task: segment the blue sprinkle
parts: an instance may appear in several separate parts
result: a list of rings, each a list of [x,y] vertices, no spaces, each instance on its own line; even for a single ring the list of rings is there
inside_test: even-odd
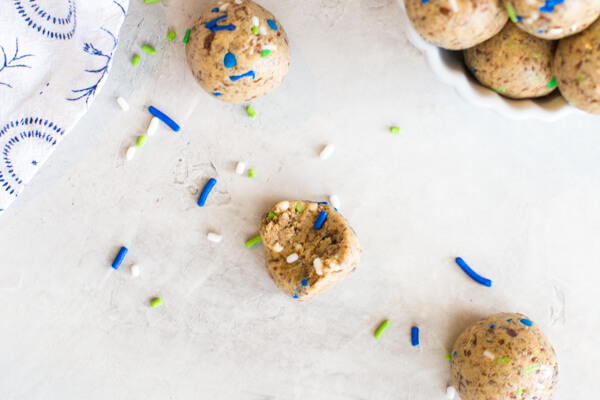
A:
[[[429,0],[422,0],[422,4],[426,4]]]
[[[148,110],[150,114],[156,117],[172,129],[173,131],[178,132],[180,131],[180,126],[176,123],[169,117],[165,114],[159,110],[152,106],[149,106]]]
[[[224,64],[226,68],[232,68],[237,64],[237,60],[234,54],[230,52],[226,54],[224,58]]]
[[[207,29],[211,29],[217,26],[217,23],[222,20],[228,17],[228,15],[225,15],[218,17],[211,21],[206,24],[205,26]]]
[[[219,7],[217,7],[211,10],[212,13],[215,13],[219,12]]]
[[[320,213],[314,225],[314,229],[319,230],[322,228],[327,218],[328,214],[328,212],[324,211],[320,211]]]
[[[221,95],[223,94],[219,92],[216,92],[212,94],[216,97],[222,96]]]
[[[479,275],[469,267],[463,259],[459,257],[457,257],[455,261],[464,272],[472,279],[476,282],[480,284],[489,287],[493,286],[492,285],[492,281]]]
[[[230,76],[230,78],[232,81],[236,81],[246,77],[252,77],[253,81],[255,78],[255,73],[254,71],[250,71],[246,73],[241,75],[234,76]]]
[[[538,31],[539,34],[544,34],[545,32],[545,30],[543,29],[541,29],[539,30]]]
[[[206,184],[203,189],[199,198],[198,202],[198,206],[203,207],[206,203],[209,194],[216,184],[217,183],[216,179],[212,178],[206,183]]]
[[[222,31],[224,30],[231,31],[235,30],[236,27],[233,25],[226,25],[224,26],[216,26],[212,28],[211,27],[211,32]]]
[[[268,18],[267,23],[271,29],[275,30],[276,32],[278,29],[278,27],[276,23],[272,20],[269,19]]]
[[[302,282],[302,286],[304,287],[308,286],[308,279],[304,279]]]
[[[126,247],[122,247],[111,265],[114,270],[118,270],[118,269],[122,263],[125,257],[128,252],[128,250]]]
[[[521,319],[520,322],[524,325],[530,327],[532,326],[532,322],[530,320],[526,319]]]
[[[478,71],[471,65],[468,66],[470,70],[472,73],[476,73]]]
[[[512,317],[511,319],[507,319],[507,322],[511,322],[512,321]]]
[[[419,328],[417,327],[412,327],[411,332],[411,343],[413,347],[418,346],[419,344]]]
[[[457,352],[456,351],[453,353],[453,357],[456,357],[457,356]]]
[[[517,21],[520,22],[522,22],[522,16],[517,15],[519,16],[517,16]]]
[[[327,235],[323,237],[322,240],[325,240],[331,236]]]
[[[495,326],[493,323],[491,326],[490,324],[490,329],[494,329],[495,327]]]
[[[293,298],[297,299],[298,298],[298,294],[294,294],[293,297]]]

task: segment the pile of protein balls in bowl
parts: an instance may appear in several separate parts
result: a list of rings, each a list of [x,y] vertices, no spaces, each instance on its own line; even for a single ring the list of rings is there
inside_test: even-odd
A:
[[[572,105],[589,113],[600,114],[600,18],[600,0],[405,0],[407,14],[417,32],[426,40],[442,48],[450,50],[464,50],[466,66],[481,84],[507,97],[516,99],[539,98],[552,93],[557,87],[564,98]]]

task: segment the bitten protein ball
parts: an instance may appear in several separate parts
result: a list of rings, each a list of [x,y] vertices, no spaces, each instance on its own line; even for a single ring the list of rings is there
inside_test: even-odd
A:
[[[280,85],[288,72],[290,61],[290,51],[287,35],[278,20],[267,10],[252,1],[244,0],[221,2],[203,14],[193,27],[186,47],[187,59],[195,78],[202,88],[215,97],[225,102],[236,103],[246,102],[269,93]]]
[[[408,16],[417,32],[428,41],[442,48],[453,50],[463,50],[481,43],[495,35],[503,28],[508,19],[508,13],[499,0],[405,0],[405,6]]]
[[[563,39],[559,42],[555,57],[553,66],[560,92],[570,104],[585,111],[596,114],[600,114],[600,19],[586,30],[575,36]]]
[[[453,348],[451,364],[452,381],[462,400],[480,400],[484,399],[505,400],[517,399],[530,400],[549,400],[554,397],[558,382],[558,364],[556,354],[549,340],[535,323],[522,314],[512,313],[501,313],[485,317],[468,328],[458,337]]]
[[[518,27],[533,35],[547,40],[560,39],[577,33],[585,29],[595,20],[600,16],[600,2],[596,0],[565,0],[561,1],[541,0],[503,0],[513,22],[517,23]]]
[[[518,28],[510,21],[500,33],[485,42],[465,51],[465,61],[469,69],[481,84],[508,97],[520,99],[542,97],[554,91],[556,86],[552,69],[552,63],[556,46],[556,42],[544,40],[533,36]]]

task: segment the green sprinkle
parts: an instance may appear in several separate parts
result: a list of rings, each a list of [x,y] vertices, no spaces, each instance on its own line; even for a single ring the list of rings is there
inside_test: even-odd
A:
[[[538,75],[536,78],[537,82],[541,82],[542,80],[541,76]]]
[[[511,4],[507,3],[506,6],[507,11],[511,20],[513,23],[517,23],[518,22],[516,13]]]
[[[190,29],[187,29],[183,40],[183,43],[188,43],[190,37],[191,31]]]
[[[151,305],[153,308],[157,308],[163,305],[163,302],[161,298],[159,297],[160,298],[156,298],[151,301]]]
[[[580,74],[577,78],[578,82],[580,82],[580,83],[584,81],[585,79],[585,77],[581,75]]]
[[[505,364],[510,362],[511,361],[511,357],[500,357],[502,358],[498,358],[497,363],[500,364]]]
[[[254,35],[258,35],[259,33],[259,28],[256,26],[252,26],[251,30]]]
[[[256,176],[256,171],[254,169],[250,169],[249,171],[248,169],[248,176],[251,178],[255,178]]]
[[[268,217],[269,219],[273,219],[278,215],[275,212],[271,211],[272,212],[269,212]]]
[[[519,388],[520,389],[517,389],[515,393],[517,397],[518,396],[521,396],[523,394],[523,390]]]
[[[142,147],[145,145],[148,137],[146,136],[139,136],[137,142],[137,146],[141,148]]]
[[[395,126],[390,128],[390,132],[393,134],[400,134],[401,130],[399,127],[398,127]]]
[[[167,39],[172,42],[174,41],[176,37],[176,33],[174,31],[170,31],[167,36]]]
[[[295,207],[295,211],[298,213],[302,213],[304,211],[303,207],[301,203],[296,203]]]
[[[390,325],[390,324],[389,320],[385,320],[377,329],[374,334],[374,337],[378,340],[380,339],[383,334],[387,331]]]
[[[548,83],[547,87],[548,89],[552,89],[556,87],[557,86],[557,82],[555,77]]]
[[[144,0],[145,4],[151,4],[160,2],[163,0]]]
[[[136,67],[140,64],[141,58],[138,54],[134,55],[131,61],[131,64],[135,67]]]
[[[540,365],[538,364],[533,364],[525,369],[524,372],[528,374],[536,371],[540,369]]]
[[[150,55],[156,55],[157,52],[156,51],[154,48],[148,45],[143,45],[142,50],[146,53]]]
[[[445,358],[447,362],[450,362],[452,360],[452,356],[451,353],[448,353]]]
[[[249,117],[251,118],[255,118],[257,115],[256,111],[250,106],[248,106],[247,108],[246,106],[246,111]]]
[[[256,246],[261,243],[262,243],[262,239],[260,235],[260,234],[255,237],[249,240],[245,243],[245,246],[249,249],[250,249]]]
[[[502,88],[491,87],[489,88],[499,93],[506,93],[506,89]]]
[[[271,52],[271,50],[265,49],[267,50],[263,50],[261,56],[263,58],[265,58],[269,56]]]

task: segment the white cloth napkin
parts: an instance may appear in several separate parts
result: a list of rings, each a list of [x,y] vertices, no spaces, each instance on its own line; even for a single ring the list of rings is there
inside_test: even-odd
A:
[[[14,201],[52,152],[56,146],[84,114],[106,81],[119,40],[119,32],[127,13],[129,0],[0,0],[0,214]]]

